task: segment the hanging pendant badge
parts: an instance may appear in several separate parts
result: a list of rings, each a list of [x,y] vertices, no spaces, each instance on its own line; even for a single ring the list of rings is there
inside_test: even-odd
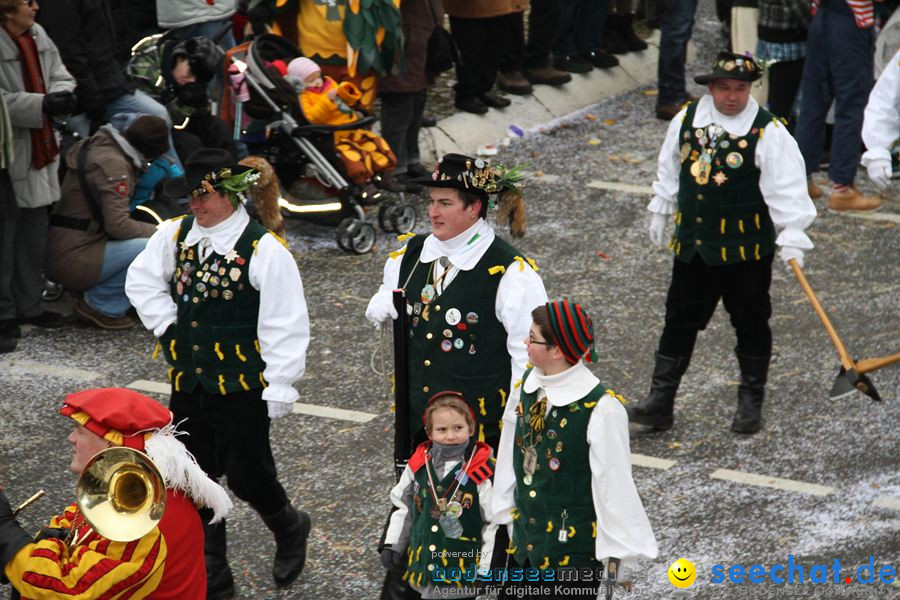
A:
[[[463,534],[463,527],[458,516],[454,516],[448,513],[439,517],[439,523],[445,536],[449,539],[457,539]]]

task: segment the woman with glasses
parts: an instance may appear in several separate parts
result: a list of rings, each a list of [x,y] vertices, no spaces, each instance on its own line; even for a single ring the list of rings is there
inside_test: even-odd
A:
[[[77,102],[74,95],[75,81],[63,65],[57,48],[35,20],[39,6],[37,0],[0,0],[0,90],[9,109],[13,157],[9,170],[16,199],[17,214],[0,221],[0,343],[0,347],[9,348],[9,342],[20,336],[19,322],[45,327],[58,327],[61,323],[61,315],[42,310],[42,276],[48,229],[48,206],[60,197],[58,174],[59,149],[52,125],[52,118],[72,114]]]

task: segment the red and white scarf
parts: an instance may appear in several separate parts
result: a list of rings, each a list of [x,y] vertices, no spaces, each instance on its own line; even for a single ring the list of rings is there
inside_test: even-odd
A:
[[[874,26],[874,0],[831,0],[834,1],[845,1],[850,8],[854,16],[857,26],[861,29],[866,29]],[[815,0],[812,9],[812,14],[815,15],[818,9],[821,0]]]

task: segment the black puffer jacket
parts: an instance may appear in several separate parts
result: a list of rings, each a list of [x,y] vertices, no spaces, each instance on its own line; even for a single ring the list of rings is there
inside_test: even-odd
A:
[[[79,101],[79,112],[84,112],[94,120],[104,120],[104,104],[134,90],[134,86],[127,80],[122,68],[116,59],[116,37],[111,9],[108,0],[42,0],[38,20],[58,47],[63,61],[67,69],[77,80],[76,94]]]

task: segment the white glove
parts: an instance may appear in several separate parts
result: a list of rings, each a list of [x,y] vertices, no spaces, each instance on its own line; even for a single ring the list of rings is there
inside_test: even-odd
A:
[[[871,162],[867,168],[869,179],[880,189],[884,189],[888,187],[891,177],[891,164],[889,160],[885,159],[882,159]]]
[[[801,269],[804,265],[804,251],[800,248],[789,246],[782,246],[780,252],[780,257],[788,268],[790,271],[791,267],[787,262],[791,259],[796,259]]]
[[[366,310],[366,318],[376,326],[391,319],[398,319],[398,314],[393,304],[393,299],[391,294],[380,292],[374,295],[371,299]]]
[[[268,415],[271,420],[274,420],[290,414],[293,412],[293,402],[281,402],[268,400],[267,403]]]
[[[668,241],[666,235],[667,225],[670,219],[670,215],[667,215],[653,212],[649,227],[649,233],[651,241],[655,244],[661,247],[666,247]]]

